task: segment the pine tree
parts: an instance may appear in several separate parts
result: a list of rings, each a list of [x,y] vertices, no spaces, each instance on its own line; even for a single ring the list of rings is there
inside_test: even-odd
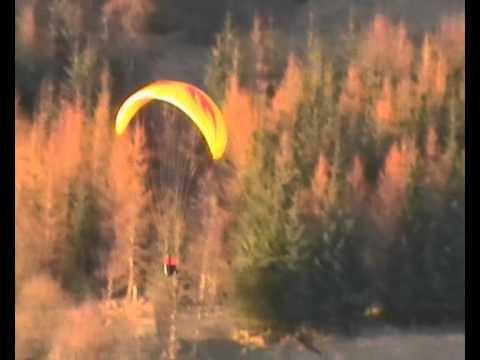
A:
[[[447,187],[430,187],[422,163],[418,162],[414,169],[407,196],[405,211],[403,215],[402,234],[391,246],[387,255],[386,292],[387,304],[394,320],[436,323],[446,320],[461,320],[464,316],[464,293],[463,289],[465,282],[464,262],[465,248],[464,198],[450,192]]]
[[[314,26],[314,18],[313,14],[310,14],[309,21],[309,26],[307,30],[307,36],[306,65],[304,71],[304,84],[305,90],[304,90],[307,101],[312,102],[317,96],[317,92],[321,85],[323,71],[324,71],[323,65],[324,61],[324,50],[319,36],[316,34]]]
[[[45,136],[36,122],[35,124],[27,127],[23,133],[17,132],[15,142],[16,150],[15,169],[16,173],[15,180],[16,193],[15,198],[15,260],[16,292],[27,279],[42,269],[47,270],[54,253],[52,243],[43,242],[44,225],[42,221],[42,199],[44,191],[43,186],[45,153]]]
[[[364,167],[363,163],[361,159],[358,155],[354,155],[353,160],[352,166],[348,177],[348,181],[350,185],[351,189],[351,193],[350,197],[354,200],[354,208],[355,206],[358,210],[366,200],[369,190],[367,181],[365,177],[364,171]]]
[[[211,50],[211,58],[206,70],[205,84],[209,93],[217,103],[222,104],[229,84],[228,78],[230,73],[234,72],[238,74],[239,47],[236,30],[234,27],[232,17],[230,13],[227,13],[223,29],[221,33],[217,35],[215,44]]]
[[[99,49],[96,48],[90,40],[86,46],[81,47],[79,42],[76,43],[74,47],[67,66],[65,68],[66,80],[66,84],[63,90],[65,95],[71,98],[82,98],[84,103],[83,105],[86,113],[92,115],[96,98],[96,94],[97,88],[96,84],[99,79]]]
[[[287,295],[280,290],[285,286],[285,281],[290,281],[287,276],[295,268],[299,258],[303,232],[296,201],[291,201],[297,197],[290,186],[294,175],[292,151],[288,135],[284,135],[279,138],[277,134],[264,130],[256,134],[254,152],[250,158],[247,170],[242,180],[243,192],[238,215],[229,234],[231,241],[238,244],[237,271],[236,279],[237,289],[242,307],[255,314],[267,324],[279,322],[285,324],[285,318]]]

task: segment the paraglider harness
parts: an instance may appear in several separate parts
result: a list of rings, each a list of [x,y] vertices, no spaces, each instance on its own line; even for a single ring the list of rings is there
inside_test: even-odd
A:
[[[164,257],[163,265],[163,269],[166,276],[171,276],[177,273],[177,260],[176,258],[169,255]]]

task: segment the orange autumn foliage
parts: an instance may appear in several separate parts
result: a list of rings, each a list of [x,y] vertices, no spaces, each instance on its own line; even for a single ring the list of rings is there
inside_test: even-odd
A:
[[[116,229],[118,236],[122,238],[130,236],[134,231],[135,226],[140,220],[140,214],[148,193],[146,188],[147,156],[145,148],[145,136],[143,128],[136,126],[134,132],[133,139],[129,139],[129,133],[122,136],[116,137],[113,145],[111,165],[109,174],[112,193],[118,217],[116,219]]]
[[[65,292],[59,283],[46,273],[42,272],[38,272],[23,283],[18,295],[15,299],[15,354],[17,358],[25,359],[38,357],[38,348],[41,346],[47,349],[52,345],[54,336],[59,326],[65,323],[65,314],[70,309],[73,304],[72,300]]]
[[[137,125],[134,129],[134,133],[115,137],[113,145],[109,176],[113,208],[112,226],[115,237],[115,241],[107,268],[108,279],[112,282],[119,279],[128,277],[128,284],[127,297],[134,296],[133,288],[137,286],[137,249],[142,238],[138,236],[144,232],[149,221],[144,212],[150,204],[151,197],[146,185],[148,165],[148,154],[146,148],[146,138],[143,126]]]
[[[49,354],[51,358],[59,359],[70,358],[72,354],[76,357],[88,359],[99,358],[106,356],[117,358],[123,356],[129,357],[129,351],[135,352],[134,347],[132,343],[135,338],[135,331],[140,321],[129,306],[125,306],[121,310],[116,312],[108,309],[103,304],[94,302],[90,300],[83,303],[71,309],[64,314],[64,320],[56,330],[53,335],[53,343]]]
[[[354,155],[353,162],[350,172],[348,176],[348,182],[351,188],[354,202],[358,205],[362,203],[366,196],[367,195],[368,187],[364,172],[364,167],[363,163],[361,159],[358,155]]]
[[[22,9],[18,18],[18,34],[24,47],[28,51],[34,50],[37,45],[35,39],[36,41],[36,33],[37,31],[35,21],[34,12],[34,8],[33,4],[26,4]]]
[[[62,332],[59,331],[55,340],[56,340],[55,352],[59,351],[58,347],[61,343],[62,349],[67,349],[72,353],[81,353],[87,349],[97,347],[99,344],[105,337],[106,328],[103,324],[103,317],[99,310],[90,304],[83,304],[82,306],[73,309],[66,314],[66,316],[70,325],[75,327],[75,331],[71,332],[64,328]]]
[[[444,51],[440,47],[429,35],[425,35],[424,41],[421,52],[421,58],[420,67],[418,71],[418,91],[419,95],[428,95],[429,104],[434,105],[439,105],[442,101],[446,90],[447,78],[449,70]]]
[[[310,187],[311,191],[311,195],[312,209],[314,214],[319,215],[324,204],[323,204],[326,197],[330,175],[329,173],[330,169],[330,165],[327,158],[322,154],[321,154],[316,165],[313,178]]]
[[[465,64],[465,15],[459,15],[455,16],[449,16],[443,19],[441,23],[438,38],[439,45],[445,55],[449,68],[453,69],[464,68]]]
[[[17,138],[16,181],[16,214],[19,218],[16,222],[19,248],[30,251],[30,268],[34,269],[39,266],[52,271],[58,271],[67,258],[66,253],[68,246],[68,235],[71,230],[70,225],[69,193],[74,179],[82,173],[79,171],[83,161],[83,144],[84,140],[83,127],[85,116],[79,105],[66,102],[61,104],[55,126],[49,132],[46,125],[46,113],[36,114],[34,124]]]
[[[28,158],[29,142],[28,140],[31,129],[31,127],[26,120],[26,117],[19,104],[19,99],[17,95],[15,98],[15,184],[16,194],[27,180],[26,177],[27,175],[26,170],[28,166]]]
[[[418,82],[419,86],[419,90],[421,94],[426,93],[429,89],[433,71],[434,66],[434,46],[432,42],[431,36],[427,34],[424,38],[422,47],[421,52],[421,59],[419,71],[419,78]]]
[[[64,102],[61,106],[58,116],[58,124],[51,136],[52,145],[56,152],[54,161],[64,174],[66,176],[70,178],[76,175],[83,158],[83,151],[84,131],[86,115],[80,102]]]
[[[391,124],[394,119],[392,86],[389,78],[385,78],[383,81],[383,85],[382,90],[380,97],[375,104],[375,114],[378,124],[383,128],[388,128]]]
[[[361,110],[362,101],[364,96],[364,87],[360,76],[360,72],[356,64],[350,64],[348,68],[347,77],[345,84],[340,95],[339,102],[339,106],[340,114],[348,116],[353,117],[358,114]]]
[[[244,90],[240,88],[237,74],[232,74],[229,79],[229,83],[223,109],[223,114],[225,118],[230,140],[228,145],[227,152],[239,171],[245,166],[248,154],[251,149],[253,142],[252,136],[258,125],[257,116],[253,106],[251,96]]]
[[[44,183],[45,169],[43,165],[44,153],[43,149],[44,143],[40,141],[36,127],[25,128],[25,133],[16,132],[15,137],[15,271],[16,287],[21,286],[22,282],[35,273],[43,266],[49,263],[53,256],[53,248],[52,243],[44,240],[45,226],[42,220],[42,213],[39,209],[44,191]]]
[[[379,127],[383,131],[393,131],[397,129],[400,122],[402,122],[410,120],[414,111],[420,106],[420,103],[416,91],[416,87],[411,79],[407,77],[401,79],[395,87],[393,87],[391,79],[386,76],[383,80],[382,90],[378,98],[375,102],[375,118]]]
[[[360,46],[360,63],[367,68],[375,68],[385,73],[392,71],[396,74],[403,76],[409,75],[413,58],[413,46],[408,38],[405,25],[401,23],[395,26],[389,19],[381,15],[376,15],[370,28]]]
[[[290,54],[288,58],[287,66],[284,77],[272,101],[272,108],[275,115],[277,116],[283,113],[287,116],[292,116],[297,105],[302,96],[302,76],[300,67],[298,61],[294,55]]]
[[[104,71],[101,78],[102,87],[97,102],[94,113],[92,129],[91,164],[93,170],[97,176],[106,175],[104,170],[108,163],[109,159],[113,126],[112,117],[110,106],[110,98],[108,73]]]
[[[406,27],[404,23],[399,23],[394,31],[393,38],[394,36],[392,59],[393,67],[394,71],[398,72],[404,75],[409,75],[413,59],[413,46],[409,39]]]
[[[441,52],[438,55],[436,67],[433,77],[433,85],[432,83],[434,97],[440,101],[441,101],[446,91],[448,71],[449,71],[447,61],[445,57]]]
[[[43,240],[55,249],[54,261],[51,266],[60,267],[66,259],[65,255],[68,250],[69,243],[67,239],[70,230],[69,193],[71,185],[78,176],[87,176],[84,172],[80,171],[85,159],[83,148],[85,115],[79,103],[64,102],[61,106],[56,126],[46,142],[44,150],[45,157],[43,166],[42,197],[41,197],[43,208],[42,218],[43,230]]]
[[[58,136],[51,136],[45,150],[45,161],[43,191],[42,195],[43,213],[44,241],[57,249],[65,246],[63,242],[68,231],[68,192],[71,179],[70,175],[67,171],[67,166],[64,162],[57,164],[57,153],[62,150],[58,140]]]
[[[26,124],[20,125],[22,120],[16,120],[18,127],[23,127],[23,131],[16,132],[15,141],[15,167],[16,175],[15,179],[16,185],[21,188],[25,188],[29,190],[42,188],[39,183],[43,176],[44,148],[44,143],[45,139],[41,130],[37,123],[36,123],[31,126],[27,126]]]
[[[388,227],[394,224],[405,202],[406,191],[410,182],[410,172],[416,160],[416,149],[414,141],[410,139],[402,139],[400,143],[394,143],[391,147],[386,157],[383,170],[380,177],[377,189],[378,208],[377,209],[381,227]]]
[[[427,159],[433,161],[437,160],[439,155],[438,140],[438,136],[436,131],[434,127],[429,127],[427,132],[426,151]]]
[[[416,89],[415,85],[411,79],[407,77],[401,79],[399,83],[396,87],[394,91],[394,99],[395,115],[398,121],[402,121],[409,120],[412,114],[420,105],[418,97],[416,93]]]

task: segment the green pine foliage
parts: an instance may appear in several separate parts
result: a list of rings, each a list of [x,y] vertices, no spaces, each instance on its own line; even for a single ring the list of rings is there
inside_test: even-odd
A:
[[[239,48],[239,44],[235,27],[234,27],[231,15],[227,14],[222,32],[216,36],[215,44],[212,48],[211,53],[211,58],[206,70],[205,85],[212,98],[220,104],[222,103],[227,86],[228,75],[233,71],[238,64]]]

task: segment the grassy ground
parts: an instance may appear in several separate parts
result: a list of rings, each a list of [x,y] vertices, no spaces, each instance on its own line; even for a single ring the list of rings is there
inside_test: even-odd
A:
[[[311,351],[294,338],[287,337],[274,344],[268,344],[264,347],[249,346],[236,340],[232,336],[238,328],[238,323],[233,314],[223,309],[218,309],[199,320],[195,311],[182,311],[179,315],[177,325],[178,336],[181,348],[179,358],[203,360],[210,359],[226,359],[230,360],[243,359],[259,359],[285,360],[289,359],[312,360],[316,359],[331,360],[427,360],[431,359],[442,360],[453,360],[465,358],[465,334],[463,328],[425,328],[413,330],[400,329],[385,325],[377,325],[360,330],[357,336],[349,338],[337,335],[328,335],[315,334],[313,344],[318,351]]]
[[[402,360],[406,359],[413,360],[427,360],[431,359],[446,360],[465,359],[465,339],[464,334],[455,332],[451,333],[439,334],[432,331],[432,333],[402,332],[372,336],[363,336],[353,339],[331,339],[324,347],[321,355],[307,350],[299,350],[298,346],[278,345],[261,349],[248,349],[237,343],[227,339],[215,338],[205,339],[199,343],[199,359],[286,359],[297,359],[312,360],[316,359],[331,360]]]

